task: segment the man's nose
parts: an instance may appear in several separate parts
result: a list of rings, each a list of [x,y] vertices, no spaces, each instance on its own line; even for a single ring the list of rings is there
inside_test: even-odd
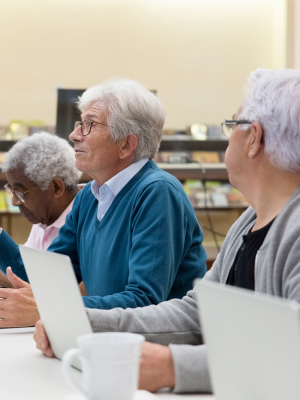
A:
[[[69,138],[72,142],[81,141],[83,140],[83,138],[81,134],[81,127],[79,126],[70,133]]]
[[[14,194],[13,193],[12,200],[12,205],[15,206],[19,206],[23,204],[21,200]]]

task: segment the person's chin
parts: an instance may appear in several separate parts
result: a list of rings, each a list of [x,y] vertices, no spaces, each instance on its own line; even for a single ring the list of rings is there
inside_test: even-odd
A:
[[[85,164],[86,163],[82,162],[76,158],[75,164],[75,168],[76,167],[78,171],[83,172],[85,172]]]
[[[75,152],[75,158],[77,159],[78,158],[82,158],[84,156],[85,156],[86,153],[84,152],[77,151],[79,152]]]
[[[20,213],[31,223],[33,224],[37,224],[41,222],[33,213],[26,211],[20,209]]]

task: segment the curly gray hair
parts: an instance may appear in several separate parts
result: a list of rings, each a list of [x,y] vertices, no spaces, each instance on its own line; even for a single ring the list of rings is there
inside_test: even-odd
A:
[[[13,146],[6,155],[2,169],[6,172],[15,169],[22,168],[26,177],[37,184],[42,190],[46,190],[49,186],[53,178],[57,177],[61,178],[69,192],[75,191],[81,174],[75,167],[75,157],[73,148],[69,145],[67,141],[54,135],[44,132],[36,133],[31,136],[20,141]]]
[[[108,111],[107,123],[110,127],[110,132],[112,139],[116,142],[122,138],[132,134],[136,135],[138,139],[138,146],[135,152],[135,156],[134,163],[143,158],[153,158],[159,149],[165,117],[165,113],[161,102],[157,96],[135,81],[127,79],[110,79],[99,85],[87,89],[78,100],[77,105],[78,109],[82,112],[89,106],[96,102],[103,105],[103,109]]]

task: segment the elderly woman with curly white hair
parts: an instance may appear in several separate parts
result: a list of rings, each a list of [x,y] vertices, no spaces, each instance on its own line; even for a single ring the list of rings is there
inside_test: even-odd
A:
[[[43,250],[46,250],[58,234],[60,227],[64,224],[66,216],[72,208],[74,199],[79,190],[77,185],[81,174],[76,168],[73,148],[65,140],[45,132],[33,135],[15,144],[7,154],[3,168],[6,173],[8,182],[4,187],[12,196],[13,205],[18,206],[21,213],[33,226],[25,246]],[[5,231],[1,229],[0,242],[1,263],[5,263],[5,255],[7,251],[13,252],[18,251],[18,247]],[[1,273],[0,284],[7,287],[19,287],[20,283],[13,274],[9,275],[10,281]]]

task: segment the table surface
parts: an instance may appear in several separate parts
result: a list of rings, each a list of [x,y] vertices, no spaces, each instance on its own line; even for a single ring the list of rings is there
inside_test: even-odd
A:
[[[42,400],[86,400],[83,396],[69,387],[62,376],[59,359],[50,359],[42,355],[40,351],[36,349],[32,333],[0,333],[0,397],[4,400]],[[165,392],[155,393],[155,395],[145,391],[137,391],[134,400],[153,400],[157,399],[166,400],[187,400],[191,399],[206,400],[213,400],[214,396],[204,395],[177,395],[173,393]],[[77,380],[81,380],[81,372],[77,370],[73,369],[73,373]]]

